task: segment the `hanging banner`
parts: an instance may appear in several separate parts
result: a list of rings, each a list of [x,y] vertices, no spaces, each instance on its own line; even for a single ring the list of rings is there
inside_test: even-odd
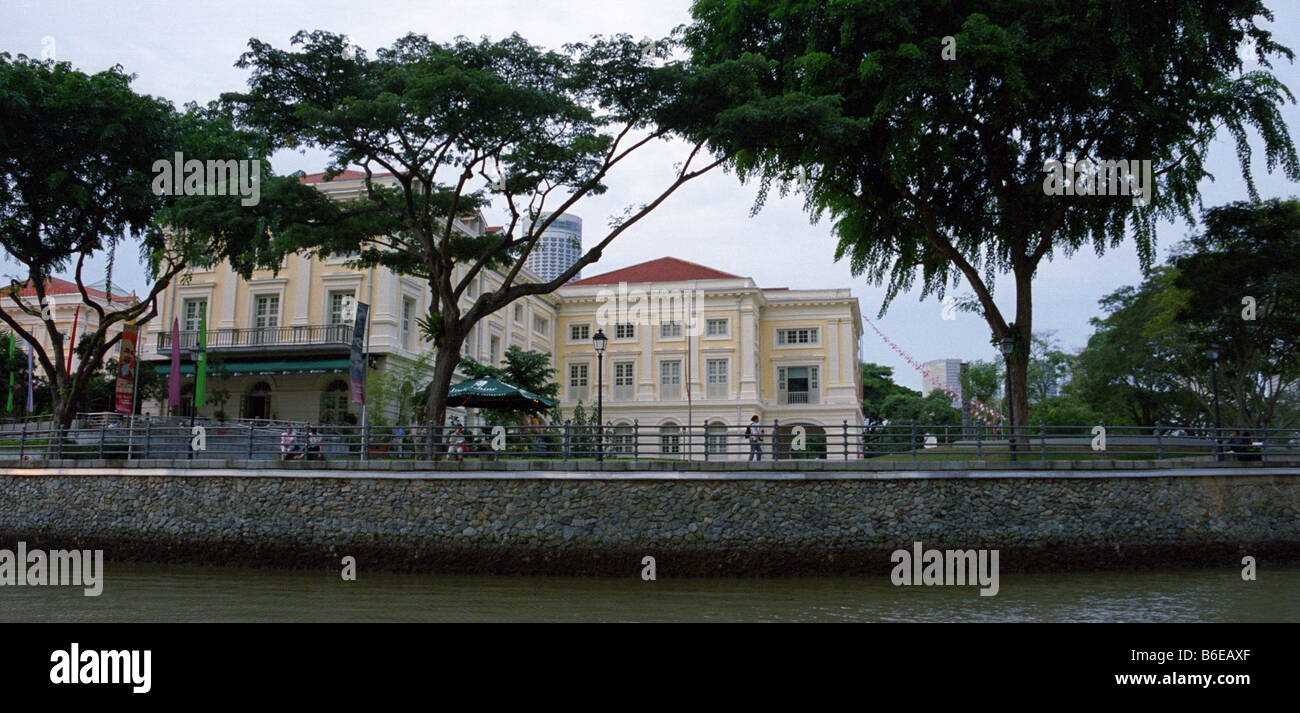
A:
[[[366,357],[364,349],[368,311],[368,304],[357,302],[355,306],[355,316],[350,355],[349,372],[351,387],[351,403],[356,404],[365,404],[364,383],[366,364]]]
[[[130,414],[134,412],[135,386],[135,373],[137,366],[137,351],[139,331],[139,325],[131,323],[124,326],[119,344],[120,348],[118,371],[115,392],[115,411],[124,414]]]

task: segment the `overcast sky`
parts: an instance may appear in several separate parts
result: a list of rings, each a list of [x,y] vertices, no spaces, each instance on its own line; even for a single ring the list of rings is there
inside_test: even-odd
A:
[[[285,48],[296,30],[322,29],[343,33],[369,52],[411,31],[445,41],[457,36],[498,38],[516,31],[536,44],[552,47],[598,34],[628,33],[637,38],[662,36],[689,20],[689,0],[506,0],[446,1],[228,0],[217,2],[142,0],[0,0],[0,50],[40,57],[43,49],[89,73],[117,64],[136,76],[135,91],[168,98],[178,105],[188,101],[206,102],[245,86],[246,73],[232,66],[252,36]],[[847,264],[835,262],[829,223],[811,225],[797,197],[772,198],[756,217],[750,217],[756,187],[741,185],[733,176],[716,171],[683,187],[654,213],[614,241],[601,260],[583,273],[589,275],[669,255],[750,277],[763,287],[852,288],[865,314],[875,321],[884,290],[850,274]],[[1035,331],[1053,331],[1069,349],[1082,347],[1091,331],[1089,318],[1099,315],[1097,300],[1122,285],[1140,282],[1141,272],[1132,242],[1099,258],[1090,250],[1043,264],[1035,283]],[[943,320],[940,301],[901,294],[877,325],[920,362],[938,358],[987,359],[995,357],[986,323],[975,314],[958,313],[955,320]],[[681,150],[667,147],[645,153],[612,178],[609,194],[579,204],[589,241],[608,219],[663,185]],[[1231,145],[1223,136],[1212,149],[1209,167],[1218,180],[1201,186],[1206,207],[1248,198]],[[864,326],[862,359],[893,366],[898,383],[920,389],[920,376]],[[1272,28],[1281,43],[1300,52],[1300,1],[1272,0],[1276,21]],[[273,157],[276,173],[322,170],[325,155],[285,152]],[[1281,176],[1268,174],[1257,160],[1256,177],[1263,197],[1295,196],[1300,190]],[[133,255],[120,255],[113,281],[138,292],[147,289]],[[1159,235],[1160,258],[1189,232],[1187,225],[1165,225]],[[1300,68],[1283,63],[1274,69],[1293,91],[1300,91]],[[1300,112],[1294,104],[1283,110],[1293,137],[1300,139]],[[999,283],[997,302],[1007,308],[1013,297],[1009,283]],[[12,262],[3,265],[3,274],[24,277]],[[498,223],[505,214],[488,215]]]

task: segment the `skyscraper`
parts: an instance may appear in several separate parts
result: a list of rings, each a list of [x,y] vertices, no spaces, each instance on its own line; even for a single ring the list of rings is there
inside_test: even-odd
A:
[[[544,281],[550,281],[574,264],[583,255],[582,240],[582,221],[580,217],[565,213],[559,215],[543,233],[525,263],[525,267],[533,271]],[[541,219],[547,217],[551,213],[543,213]],[[570,279],[578,279],[581,274],[577,274]]]
[[[922,383],[922,396],[927,396],[937,388],[951,395],[954,408],[961,408],[961,382],[960,378],[961,366],[961,359],[941,359],[927,362],[923,364],[924,373]]]

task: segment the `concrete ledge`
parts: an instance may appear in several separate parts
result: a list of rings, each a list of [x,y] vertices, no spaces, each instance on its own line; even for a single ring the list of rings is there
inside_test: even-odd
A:
[[[646,470],[598,469],[592,464],[570,464],[569,469],[539,469],[526,462],[508,463],[508,468],[488,470],[473,466],[453,469],[401,467],[367,468],[365,463],[338,463],[324,467],[313,464],[290,463],[280,467],[264,467],[263,462],[215,461],[195,461],[182,465],[150,465],[148,461],[133,463],[129,466],[93,467],[84,462],[53,461],[19,468],[0,469],[0,476],[33,477],[87,477],[308,478],[412,480],[541,480],[675,481],[686,480],[712,481],[758,480],[762,481],[1004,479],[1100,479],[1165,477],[1300,476],[1300,466],[1243,467],[1238,465],[1214,467],[1135,467],[1064,469],[1055,467],[1026,469],[975,467],[968,469],[935,469],[909,468],[893,470],[798,470],[791,468],[752,470]],[[394,466],[415,466],[399,463]]]

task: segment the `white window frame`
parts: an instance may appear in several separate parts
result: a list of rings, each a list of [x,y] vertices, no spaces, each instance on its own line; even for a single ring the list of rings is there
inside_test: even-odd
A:
[[[410,350],[412,349],[412,336],[415,332],[416,314],[418,307],[418,300],[414,297],[407,295],[402,295],[402,311],[400,317],[400,337],[403,348]]]
[[[631,400],[635,398],[636,380],[636,362],[631,360],[612,361],[612,368],[613,396],[615,400]],[[620,368],[624,369],[627,374],[620,376]],[[627,383],[619,383],[623,380]]]
[[[201,322],[206,323],[206,319],[201,319],[198,313],[191,317],[190,305],[195,304],[202,304],[202,316],[206,318],[208,302],[208,298],[205,296],[201,297],[195,297],[183,298],[181,309],[182,314],[181,327],[181,331],[188,332],[197,332]]]
[[[326,299],[325,308],[326,312],[325,319],[327,325],[348,324],[354,323],[355,318],[355,306],[358,301],[356,288],[331,288],[326,291]],[[340,321],[335,321],[334,301],[335,295],[350,295],[353,302],[353,308],[351,312],[352,319],[347,319],[348,313],[345,301],[341,305],[343,308]]]
[[[731,332],[730,326],[731,322],[730,318],[726,317],[706,317],[705,322],[705,333],[704,337],[707,339],[726,339],[730,338]],[[723,325],[723,331],[719,334],[713,334],[709,333],[709,324],[720,321]]]
[[[591,339],[592,332],[591,329],[591,323],[585,322],[571,323],[568,326],[568,337],[567,342],[571,344],[588,343]],[[574,331],[580,328],[585,330],[585,335],[581,337],[574,337]]]
[[[806,327],[780,327],[775,330],[774,345],[778,348],[807,348],[821,346],[820,335],[820,326],[808,326]],[[808,341],[788,341],[787,334],[791,333],[808,332]]]
[[[679,359],[671,358],[659,360],[657,384],[658,382],[658,389],[661,400],[680,400],[682,397],[682,390],[683,360]],[[675,387],[676,392],[671,399],[665,399],[666,387]],[[671,374],[672,380],[666,380],[666,374],[665,369],[670,365],[675,365],[675,370],[668,370],[676,372]]]
[[[713,399],[727,399],[730,393],[730,358],[705,358],[706,398]],[[722,364],[720,380],[715,380],[715,376],[710,367],[715,364]]]
[[[255,329],[274,329],[280,327],[280,315],[282,307],[281,292],[259,292],[251,294],[251,312],[249,326]],[[272,324],[258,324],[260,303],[263,299],[275,299],[275,307],[271,316]]]
[[[683,329],[682,323],[676,321],[660,322],[659,329],[659,339],[662,341],[679,341],[682,339]]]
[[[616,342],[631,342],[636,341],[637,337],[636,323],[616,323],[614,326],[614,333],[611,339]],[[620,332],[625,326],[630,333],[630,336],[620,336]]]

